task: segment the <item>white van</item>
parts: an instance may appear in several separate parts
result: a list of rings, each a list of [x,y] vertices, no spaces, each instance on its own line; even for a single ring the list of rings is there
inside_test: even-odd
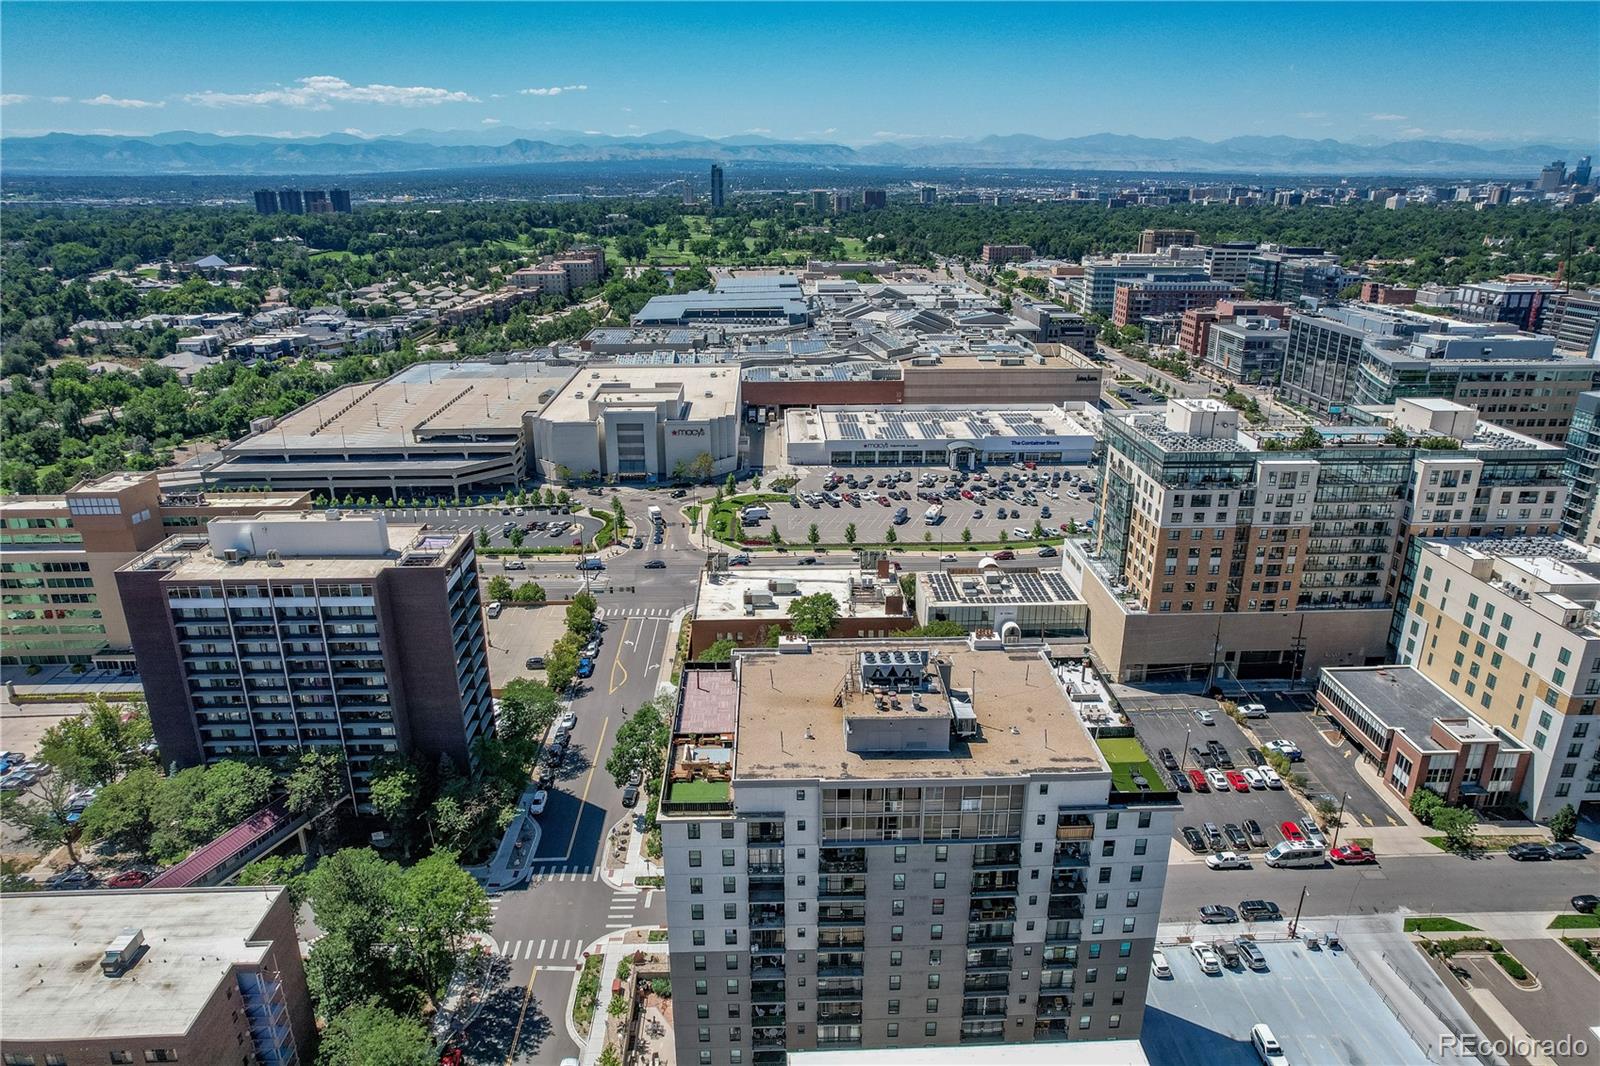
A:
[[[1257,1024],[1251,1028],[1251,1043],[1263,1066],[1289,1066],[1288,1060],[1281,1046],[1268,1026],[1264,1024]]]
[[[1325,850],[1318,846],[1307,844],[1297,844],[1285,841],[1275,846],[1264,855],[1264,862],[1270,867],[1281,868],[1318,867],[1324,865],[1326,858]]]

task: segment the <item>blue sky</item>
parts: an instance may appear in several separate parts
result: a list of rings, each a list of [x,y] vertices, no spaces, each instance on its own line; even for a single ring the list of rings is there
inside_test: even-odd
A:
[[[1426,137],[1487,143],[1595,144],[1600,122],[1600,4],[930,4],[672,3],[652,4],[60,3],[0,3],[0,127],[6,133],[191,130],[252,134],[395,133],[410,130],[570,129],[623,135],[672,128],[715,137],[753,132],[779,138],[845,142],[1023,132],[1058,137],[1104,132],[1205,138],[1269,134],[1371,141]]]

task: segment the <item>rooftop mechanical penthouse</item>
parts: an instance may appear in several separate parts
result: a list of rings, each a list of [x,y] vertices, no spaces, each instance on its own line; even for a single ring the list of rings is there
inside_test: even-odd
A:
[[[669,944],[680,1062],[781,1063],[789,1051],[822,1047],[922,1047],[1060,1040],[1138,1038],[1176,796],[1152,789],[1157,776],[1130,730],[1086,726],[1041,646],[1006,645],[985,632],[964,640],[811,642],[786,637],[777,649],[739,650],[730,664],[689,665],[682,677],[660,812],[667,866]]]

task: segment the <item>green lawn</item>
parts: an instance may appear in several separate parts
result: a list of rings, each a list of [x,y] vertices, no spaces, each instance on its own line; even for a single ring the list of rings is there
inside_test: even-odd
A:
[[[730,783],[725,781],[696,781],[672,783],[668,795],[668,803],[675,804],[726,803],[730,796]]]
[[[1402,929],[1406,932],[1422,932],[1426,933],[1439,932],[1477,931],[1476,927],[1461,922],[1453,918],[1437,916],[1406,918]]]
[[[1600,914],[1581,914],[1575,913],[1559,915],[1549,924],[1548,929],[1600,929]]]
[[[1133,780],[1135,774],[1141,775],[1152,789],[1162,789],[1167,787],[1135,738],[1100,738],[1097,742],[1111,769],[1113,777],[1113,788],[1119,791],[1132,792],[1139,791]]]
[[[839,237],[839,242],[843,247],[845,258],[852,261],[864,261],[868,256],[865,242],[859,238],[851,237]]]

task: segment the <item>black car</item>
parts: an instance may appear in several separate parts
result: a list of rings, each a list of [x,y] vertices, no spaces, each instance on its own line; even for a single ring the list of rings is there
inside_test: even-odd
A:
[[[807,556],[799,560],[799,565],[817,565],[818,561],[816,557],[812,556]]]
[[[639,790],[636,786],[628,785],[623,789],[621,797],[623,806],[629,808],[635,806],[638,800]]]
[[[1178,769],[1178,761],[1170,749],[1163,747],[1158,751],[1158,757],[1164,767],[1170,770],[1174,770]]]
[[[1510,846],[1507,850],[1509,857],[1518,861],[1548,861],[1554,858],[1550,848],[1542,844],[1530,842],[1522,842]]]
[[[1245,834],[1237,824],[1228,823],[1224,825],[1224,832],[1235,851],[1244,851],[1248,849],[1249,842]]]
[[[1249,746],[1245,750],[1247,765],[1254,766],[1260,766],[1266,763],[1263,753],[1257,748],[1253,746]]]
[[[541,656],[532,656],[527,659],[525,663],[526,669],[543,669],[545,666],[545,659]]]
[[[1175,789],[1182,793],[1190,793],[1192,790],[1192,786],[1187,776],[1180,771],[1173,771],[1170,775],[1170,779]]]
[[[1197,854],[1206,854],[1209,850],[1204,838],[1196,827],[1184,826],[1181,832],[1186,844]]]
[[[1548,846],[1553,859],[1568,860],[1584,859],[1589,852],[1588,848],[1581,844],[1571,841],[1555,842]]]
[[[632,540],[632,548],[637,549],[643,548],[644,542],[642,537],[635,536]]]
[[[1202,923],[1209,924],[1219,924],[1234,923],[1238,921],[1238,916],[1234,909],[1223,905],[1206,905],[1199,908]]]
[[[1282,919],[1282,912],[1276,903],[1262,899],[1243,900],[1239,905],[1239,912],[1246,921],[1273,921]]]
[[[1594,913],[1600,905],[1600,896],[1593,894],[1580,894],[1571,898],[1571,905],[1576,912],[1583,913]]]
[[[672,499],[680,499],[687,496],[687,490],[682,488],[677,488],[670,494]]]
[[[1196,746],[1190,748],[1190,752],[1200,767],[1210,767],[1215,765],[1214,757],[1207,751]]]
[[[654,559],[647,562],[644,566],[645,569],[665,569],[667,564],[662,560],[658,559]]]

